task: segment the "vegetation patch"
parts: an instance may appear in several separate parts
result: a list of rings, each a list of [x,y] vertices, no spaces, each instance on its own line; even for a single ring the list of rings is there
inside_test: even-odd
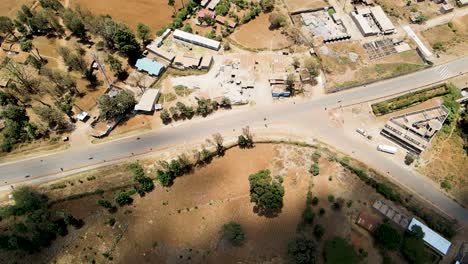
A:
[[[443,84],[443,85],[427,88],[422,90],[409,93],[393,98],[380,102],[371,105],[374,114],[378,116],[388,114],[395,111],[410,107],[415,104],[421,103],[430,99],[433,98],[445,95],[451,92],[452,86],[449,84]]]

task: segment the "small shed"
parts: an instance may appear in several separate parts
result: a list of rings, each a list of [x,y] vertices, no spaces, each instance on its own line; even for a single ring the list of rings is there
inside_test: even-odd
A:
[[[454,6],[452,4],[448,3],[447,4],[443,4],[441,8],[440,9],[441,13],[445,13],[443,14],[451,12],[454,10]]]
[[[379,223],[379,220],[376,218],[370,215],[365,212],[361,212],[357,218],[356,220],[356,224],[371,232],[376,228]]]
[[[160,94],[158,89],[146,89],[139,101],[138,104],[135,105],[134,110],[139,111],[147,112],[151,112],[155,110],[155,104],[159,98]]]
[[[86,112],[85,111],[81,111],[77,116],[77,119],[83,122],[87,122],[85,121],[89,118],[89,114]]]
[[[154,76],[158,76],[162,73],[165,68],[166,67],[162,64],[158,62],[145,57],[144,58],[138,59],[135,66],[139,71],[143,71],[148,73],[149,74]]]

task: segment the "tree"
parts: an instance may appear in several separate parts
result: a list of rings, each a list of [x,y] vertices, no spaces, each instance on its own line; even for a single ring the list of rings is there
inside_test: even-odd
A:
[[[15,35],[15,26],[12,20],[8,17],[4,16],[0,16],[0,33],[5,34],[3,33],[8,33],[12,35],[16,40],[17,38]]]
[[[376,239],[376,241],[386,248],[393,250],[398,248],[401,244],[402,238],[401,234],[387,223],[383,223],[378,226],[377,227],[374,232],[374,236]]]
[[[170,123],[171,119],[171,117],[169,113],[166,109],[163,109],[160,113],[160,117],[163,123],[166,124]]]
[[[414,236],[406,236],[403,242],[403,244],[401,250],[403,256],[407,259],[409,263],[416,264],[430,263],[430,256],[427,251],[423,241],[422,239]]]
[[[32,48],[32,41],[28,39],[22,38],[20,41],[20,48],[22,51],[29,52]]]
[[[271,12],[274,8],[275,0],[261,0],[260,3],[261,9],[262,7],[263,12]]]
[[[223,146],[223,142],[224,140],[221,134],[220,133],[216,133],[212,135],[213,141],[215,142],[216,146],[216,151],[218,156],[223,156],[225,152],[225,147]]]
[[[183,26],[182,30],[186,32],[191,33],[193,32],[193,30],[190,24],[188,23],[187,23]]]
[[[70,9],[67,8],[64,12],[63,15],[63,21],[66,27],[76,36],[82,39],[86,38],[86,29],[84,24],[77,14]]]
[[[313,241],[304,238],[300,238],[293,241],[289,242],[288,247],[288,256],[290,263],[299,264],[313,264],[316,262],[315,253],[316,247]]]
[[[110,64],[109,65],[110,70],[114,73],[114,76],[121,80],[125,79],[127,75],[127,73],[123,68],[121,61],[117,58],[109,54],[106,59],[106,63]]]
[[[33,107],[33,111],[45,122],[50,129],[58,131],[62,131],[67,129],[70,127],[70,123],[64,118],[63,113],[59,111],[55,108],[53,107],[39,106],[37,107]]]
[[[233,221],[230,222],[226,224],[224,224],[221,231],[222,231],[222,236],[223,238],[228,240],[231,244],[235,246],[239,246],[242,245],[242,244],[245,239],[245,235],[242,229],[241,225]]]
[[[326,241],[324,247],[324,256],[326,264],[340,264],[344,263],[351,264],[355,264],[359,262],[359,259],[355,250],[353,246],[349,244],[346,240],[340,237],[336,237],[331,240]]]
[[[168,5],[173,7],[173,13],[175,16],[176,12],[175,5],[175,0],[168,0]]]
[[[307,58],[304,62],[304,68],[307,69],[307,70],[312,77],[317,77],[319,74],[319,66],[315,59],[311,58]]]
[[[12,193],[13,199],[15,202],[14,209],[13,211],[15,215],[21,215],[32,212],[39,209],[47,206],[47,197],[38,193],[28,186],[20,186],[15,189]]]
[[[121,90],[115,97],[111,97],[107,94],[101,95],[98,99],[98,107],[100,111],[100,115],[107,120],[114,120],[122,116],[132,110],[136,102],[132,94],[125,90]]]
[[[151,178],[147,177],[145,174],[143,167],[137,162],[136,162],[129,165],[129,169],[133,172],[134,178],[134,180],[137,184],[135,188],[141,194],[139,195],[144,195],[145,192],[149,192],[153,190],[154,188],[154,184]]]
[[[432,46],[433,50],[438,51],[446,51],[446,47],[445,46],[442,42],[439,41],[435,42]]]
[[[422,14],[418,16],[415,19],[415,23],[419,24],[423,24],[424,22],[428,20],[428,17]]]
[[[247,128],[243,128],[243,133],[238,138],[238,144],[240,148],[252,148],[254,145],[253,141],[253,137],[250,131],[249,127],[245,127]]]
[[[251,202],[255,203],[256,208],[261,212],[266,211],[278,211],[282,209],[283,203],[284,189],[281,183],[277,180],[273,180],[270,174],[271,174],[269,170],[262,170],[258,172],[249,176],[250,188],[250,192]]]
[[[231,100],[227,97],[223,97],[221,101],[221,107],[228,109],[232,108],[231,107]]]
[[[284,15],[277,13],[273,13],[269,15],[270,28],[273,29],[281,28],[282,27],[286,26],[287,22],[286,18]]]
[[[409,232],[411,236],[412,236],[418,239],[423,239],[425,235],[425,234],[422,229],[421,226],[417,225],[413,225],[411,228],[410,232]]]
[[[133,200],[130,196],[128,192],[122,191],[121,191],[116,195],[115,200],[115,201],[119,206],[123,206],[127,204],[131,204]]]
[[[140,45],[138,43],[134,35],[129,28],[122,24],[118,24],[117,28],[112,37],[116,48],[130,59],[132,62],[136,60],[141,53]]]
[[[57,95],[61,96],[68,93],[75,95],[79,94],[79,91],[78,91],[76,82],[71,75],[66,72],[61,71],[57,69],[51,69],[46,67],[42,67],[40,70],[40,74],[47,77],[48,80],[52,82],[55,86],[55,91]]]
[[[322,225],[318,224],[316,225],[315,225],[313,233],[316,239],[319,240],[320,240],[322,236],[323,236],[325,232],[325,228]]]
[[[224,16],[228,13],[230,8],[230,4],[228,0],[222,0],[216,5],[215,10],[216,15]]]
[[[65,63],[71,70],[78,71],[84,74],[88,71],[88,69],[87,64],[82,55],[81,55],[77,52],[72,52],[69,48],[62,46],[58,48],[58,52],[59,54],[63,59]]]
[[[409,166],[410,165],[413,163],[416,157],[415,156],[413,153],[408,152],[405,157],[405,164]]]
[[[197,114],[202,116],[205,117],[213,112],[211,101],[210,99],[200,98],[196,97],[197,102],[197,106],[198,105],[196,110]]]
[[[149,40],[151,37],[151,32],[150,28],[146,25],[142,23],[138,23],[137,26],[137,30],[136,28],[138,38],[142,40],[143,44],[146,44]]]
[[[310,168],[309,171],[313,176],[315,176],[319,175],[320,171],[320,169],[318,163],[313,163]]]

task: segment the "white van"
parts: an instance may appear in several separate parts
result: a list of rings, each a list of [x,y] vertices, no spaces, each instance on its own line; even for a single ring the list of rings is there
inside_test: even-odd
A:
[[[356,131],[358,133],[365,137],[367,136],[367,134],[365,130],[361,128],[357,128]]]
[[[377,150],[379,150],[379,151],[391,154],[395,154],[397,152],[397,148],[392,146],[384,145],[378,145]]]

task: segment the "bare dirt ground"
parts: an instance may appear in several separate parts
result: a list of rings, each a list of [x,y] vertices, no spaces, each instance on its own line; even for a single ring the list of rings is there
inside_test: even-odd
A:
[[[287,47],[291,45],[291,44],[287,37],[281,34],[281,30],[270,30],[269,27],[268,14],[264,14],[262,13],[256,18],[252,21],[246,24],[241,26],[239,30],[235,31],[231,36],[234,41],[247,48],[254,49],[264,49],[271,50],[282,49]]]
[[[421,34],[428,44],[428,48],[432,48],[435,43],[439,42],[443,44],[445,51],[436,51],[450,57],[462,56],[465,55],[468,48],[468,15],[456,18],[451,21],[450,27],[448,24],[441,25],[422,32]]]
[[[170,22],[173,13],[173,9],[166,0],[154,0],[150,1],[146,0],[134,0],[130,1],[126,0],[70,0],[70,7],[75,7],[76,5],[80,5],[89,9],[94,13],[101,14],[109,14],[115,19],[126,23],[131,29],[135,30],[137,24],[140,22],[144,23],[149,26],[154,30],[158,30]],[[176,10],[182,6],[182,1],[175,1],[175,6]]]
[[[415,50],[406,51],[401,53],[397,53],[375,60],[369,60],[368,55],[360,43],[356,41],[346,42],[325,45],[329,52],[328,54],[324,54],[318,49],[318,54],[322,60],[322,65],[325,71],[327,78],[327,89],[334,89],[381,79],[411,71],[423,67],[424,63]],[[349,56],[350,52],[358,55],[357,61],[352,61]]]
[[[4,16],[15,17],[17,10],[24,4],[29,5],[33,3],[33,1],[31,0],[3,0],[1,1],[0,2],[0,16]]]
[[[313,178],[307,170],[310,166],[313,149],[289,145],[277,145],[259,144],[254,149],[244,150],[236,148],[229,150],[223,158],[216,158],[209,165],[196,169],[193,173],[177,178],[171,188],[156,187],[154,191],[141,198],[135,195],[133,205],[119,208],[118,212],[111,214],[96,205],[99,195],[93,195],[54,204],[54,209],[67,211],[84,220],[86,224],[79,230],[70,230],[70,234],[55,241],[51,247],[36,255],[27,255],[21,260],[25,262],[40,259],[55,263],[108,262],[102,254],[110,251],[114,263],[237,263],[241,261],[245,263],[285,263],[287,243],[299,235],[296,231],[305,204],[307,191],[311,187],[312,195],[319,197],[319,203],[313,209],[316,214],[314,223],[325,226],[325,235],[317,244],[319,257],[325,240],[338,235],[350,239],[356,249],[363,248],[369,254],[364,263],[381,263],[381,257],[369,233],[354,224],[355,217],[363,210],[380,218],[371,208],[372,201],[383,198],[354,176],[349,174],[338,164],[327,160],[325,154],[319,159],[320,174]],[[42,186],[41,190],[49,192],[49,196],[53,201],[73,194],[92,191],[97,188],[108,189],[117,186],[131,186],[132,180],[128,170],[125,164],[84,173]],[[259,216],[253,212],[253,206],[250,202],[248,175],[265,168],[271,169],[273,175],[280,175],[284,177],[285,196],[283,209],[277,217],[271,218]],[[233,247],[221,239],[219,231],[223,224],[232,220],[241,224],[246,234],[246,241],[242,247]],[[353,201],[349,208],[345,205],[339,210],[334,210],[327,198],[330,193],[345,203]],[[153,166],[154,160],[140,161],[150,172]],[[117,191],[108,191],[102,195],[111,201]],[[112,216],[117,220],[113,228],[104,223]],[[318,208],[324,208],[326,212],[322,217],[318,215]]]
[[[300,0],[285,0],[285,3],[289,11],[292,12],[305,9],[315,9],[324,7],[328,6],[327,2],[323,0],[312,0],[308,1]]]
[[[420,2],[416,1],[412,1],[410,6],[407,6],[407,0],[376,0],[375,2],[383,7],[385,12],[394,20],[398,20],[404,23],[408,23],[410,22],[409,18],[411,11],[417,11],[430,18],[437,16],[439,12],[441,5],[437,4],[432,1],[424,1]]]
[[[468,157],[465,150],[463,148],[463,140],[455,130],[452,134],[438,134],[431,144],[431,148],[422,155],[421,159],[418,163],[420,164],[418,170],[435,181],[439,183],[445,180],[450,183],[451,187],[448,191],[451,194],[456,198],[458,202],[465,206],[468,206]]]

